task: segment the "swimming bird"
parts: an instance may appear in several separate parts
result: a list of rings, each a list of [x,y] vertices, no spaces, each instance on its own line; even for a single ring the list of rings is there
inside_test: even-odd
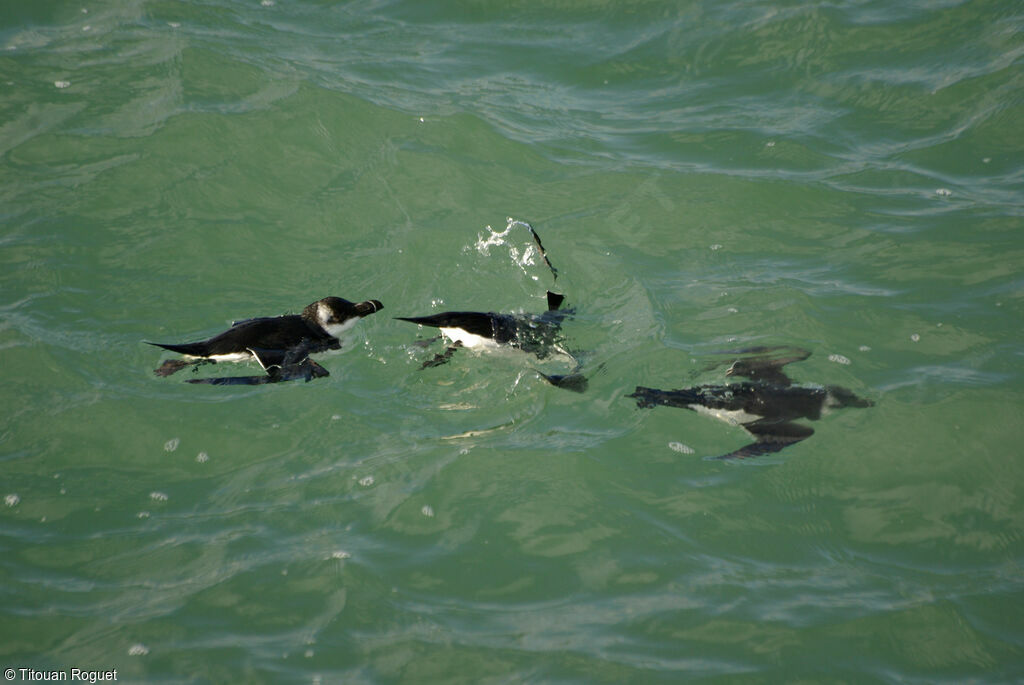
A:
[[[453,311],[418,317],[396,317],[397,319],[439,329],[443,337],[451,342],[446,351],[423,363],[420,369],[438,366],[448,362],[457,349],[461,347],[484,350],[496,350],[502,347],[521,350],[543,360],[554,353],[565,355],[575,361],[574,357],[561,346],[561,322],[574,311],[560,309],[565,296],[548,290],[547,295],[548,310],[540,315],[514,314],[468,311]],[[577,372],[579,368],[579,363],[574,373],[563,375],[548,375],[538,372],[546,380],[556,386],[579,392],[586,390],[586,379]]]
[[[639,386],[628,396],[637,400],[638,407],[648,408],[660,405],[688,409],[743,427],[756,441],[717,459],[747,458],[775,452],[810,437],[814,432],[813,428],[794,422],[799,419],[817,420],[831,409],[850,407],[863,408],[873,406],[873,401],[859,397],[849,390],[838,386],[795,386],[782,370],[785,364],[806,359],[811,353],[800,348],[757,347],[733,352],[738,354],[754,353],[761,356],[737,359],[725,374],[751,379],[744,382],[725,385],[704,385],[678,390],[661,390]],[[778,358],[765,355],[783,349],[796,353]]]
[[[305,307],[301,314],[246,319],[234,323],[229,329],[206,340],[184,344],[147,343],[184,355],[185,360],[167,360],[154,371],[158,376],[169,376],[187,366],[208,363],[256,360],[266,372],[266,376],[192,379],[190,383],[223,384],[257,384],[302,379],[306,381],[329,375],[324,368],[309,358],[310,354],[340,349],[339,337],[361,319],[384,308],[379,300],[370,300],[354,303],[339,297],[326,297]]]

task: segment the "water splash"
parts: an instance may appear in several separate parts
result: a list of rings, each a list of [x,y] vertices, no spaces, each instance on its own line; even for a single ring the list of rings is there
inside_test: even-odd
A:
[[[557,280],[557,272],[551,264],[536,232],[529,223],[507,216],[505,229],[497,231],[490,225],[485,226],[485,233],[478,234],[473,248],[483,256],[491,257],[491,248],[505,246],[511,262],[525,275],[534,281],[540,281],[540,276],[530,273],[529,269],[538,265],[538,258],[550,269],[553,277]],[[525,229],[526,234],[521,237],[522,231],[517,229]]]
[[[485,256],[490,256],[490,248],[494,246],[500,246],[505,244],[505,238],[507,238],[511,229],[511,224],[508,224],[503,232],[497,232],[489,225],[485,226],[485,230],[489,233],[486,237],[482,234],[478,234],[477,241],[474,248],[481,254]]]

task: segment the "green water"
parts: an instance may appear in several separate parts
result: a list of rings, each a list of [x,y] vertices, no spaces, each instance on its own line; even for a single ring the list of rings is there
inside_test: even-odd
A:
[[[1024,680],[1024,381],[1021,370],[1024,311],[1024,13],[1017,2],[593,2],[62,1],[0,0],[0,496],[0,667],[116,671],[120,682],[570,683],[861,683],[1010,682]],[[627,396],[637,384],[670,389],[725,380],[707,365],[721,349],[774,344],[806,347],[814,356],[788,368],[798,382],[844,385],[876,404],[823,417],[813,437],[776,454],[736,463],[709,460],[749,441],[741,429],[675,408],[639,409]],[[249,387],[200,387],[150,373],[168,355],[142,342],[202,339],[240,318],[293,312],[326,295],[383,300],[385,310],[360,322],[340,355],[320,359],[331,375],[313,382]],[[393,318],[453,309],[541,312],[549,287],[577,310],[563,330],[591,376],[584,395],[553,388],[534,372],[565,373],[561,362],[459,352],[448,366],[419,370],[437,350],[412,344],[429,334]],[[522,258],[530,238],[517,225],[496,245],[509,217],[536,226],[559,277]]]

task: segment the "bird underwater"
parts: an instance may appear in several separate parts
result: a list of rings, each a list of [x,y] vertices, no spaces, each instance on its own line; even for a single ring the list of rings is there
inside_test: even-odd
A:
[[[755,356],[736,358],[725,375],[747,378],[744,382],[725,385],[702,385],[680,390],[662,390],[639,386],[628,397],[635,398],[639,408],[649,408],[660,405],[687,409],[711,416],[743,428],[755,438],[754,442],[716,459],[746,458],[777,452],[814,434],[813,428],[793,422],[798,419],[818,420],[828,410],[848,407],[869,408],[875,403],[839,386],[795,386],[782,369],[786,364],[806,360],[810,355],[809,351],[795,347],[755,347],[727,353]],[[782,349],[789,352],[789,356],[776,356]]]
[[[235,322],[229,329],[206,340],[183,344],[147,343],[185,356],[184,360],[167,360],[153,372],[158,376],[167,377],[186,367],[209,363],[245,361],[255,359],[266,373],[261,376],[236,376],[190,379],[189,383],[221,385],[252,385],[294,380],[309,380],[330,375],[328,371],[310,358],[310,354],[341,349],[340,336],[361,319],[382,309],[383,305],[377,299],[356,303],[332,295],[307,305],[300,314],[253,318]]]

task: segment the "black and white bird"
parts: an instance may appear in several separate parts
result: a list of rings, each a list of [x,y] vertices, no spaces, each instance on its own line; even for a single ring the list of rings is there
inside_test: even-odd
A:
[[[451,343],[446,351],[423,363],[422,368],[438,366],[449,361],[457,349],[462,348],[489,351],[503,349],[517,349],[543,359],[556,354],[564,355],[575,362],[575,358],[561,345],[561,323],[573,311],[560,309],[564,295],[547,291],[548,310],[538,315],[466,311],[449,311],[421,317],[396,317],[397,319],[439,329],[442,336]],[[553,385],[582,393],[587,387],[586,378],[575,372],[564,375],[549,375],[537,372]]]
[[[167,360],[154,372],[160,376],[168,376],[188,366],[204,363],[237,362],[255,359],[267,373],[263,376],[209,378],[191,379],[191,383],[222,384],[257,384],[301,379],[308,380],[329,375],[324,368],[309,358],[310,354],[340,349],[340,337],[361,319],[384,308],[379,300],[370,300],[354,303],[339,297],[326,297],[305,307],[301,314],[246,319],[234,323],[229,329],[206,340],[181,344],[147,343],[184,355],[185,360]]]
[[[811,427],[794,422],[799,419],[817,420],[831,409],[851,407],[863,408],[873,406],[873,401],[859,397],[849,390],[838,386],[795,386],[782,370],[786,364],[806,359],[811,353],[799,348],[780,348],[758,347],[735,352],[741,354],[754,353],[758,356],[737,359],[725,374],[751,379],[744,382],[725,385],[703,385],[677,390],[661,390],[639,386],[628,397],[635,398],[639,407],[648,408],[660,405],[687,409],[743,427],[756,441],[717,459],[747,458],[780,451],[787,446],[810,437],[815,432]],[[770,356],[781,349],[796,353],[788,356]]]

